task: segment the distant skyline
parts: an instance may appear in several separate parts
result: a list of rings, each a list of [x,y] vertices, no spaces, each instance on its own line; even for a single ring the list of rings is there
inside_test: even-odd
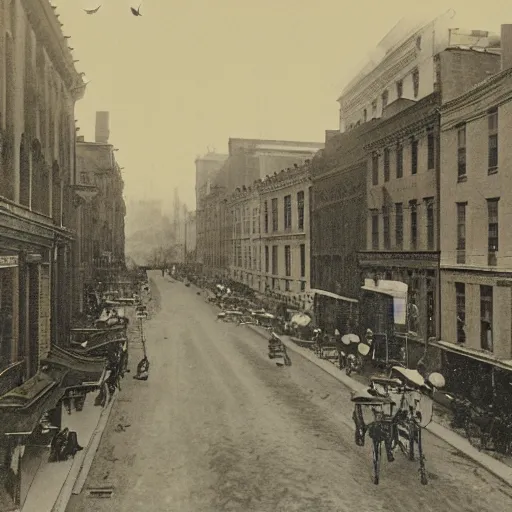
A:
[[[421,5],[403,0],[350,2],[335,0],[260,0],[254,3],[235,0],[190,0],[179,4],[170,0],[52,0],[60,16],[79,71],[85,72],[88,85],[84,99],[78,102],[76,113],[82,136],[93,141],[95,112],[101,110],[110,111],[111,143],[120,150],[115,154],[123,170],[126,200],[152,197],[163,200],[165,211],[172,202],[174,187],[179,187],[180,196],[190,209],[194,207],[195,158],[213,148],[220,153],[227,153],[228,137],[278,139],[323,142],[325,129],[338,129],[338,105],[336,101],[344,86],[358,72],[378,43],[404,15],[416,14]],[[489,0],[485,5],[455,0],[450,3],[433,0],[428,2],[428,9],[433,16],[452,8],[456,10],[460,28],[480,29],[498,32],[501,23],[512,22],[511,2]],[[142,17],[134,17],[128,8],[140,4]],[[95,15],[87,15],[83,10],[103,4]]]

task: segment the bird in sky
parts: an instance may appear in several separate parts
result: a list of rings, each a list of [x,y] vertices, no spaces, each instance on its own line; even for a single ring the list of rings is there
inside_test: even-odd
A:
[[[141,5],[138,5],[140,6],[136,9],[132,7],[130,8],[133,15],[136,16],[142,16],[142,14],[140,12]]]
[[[101,6],[100,4],[97,8],[89,10],[85,9],[83,10],[89,15],[91,15],[97,13]]]

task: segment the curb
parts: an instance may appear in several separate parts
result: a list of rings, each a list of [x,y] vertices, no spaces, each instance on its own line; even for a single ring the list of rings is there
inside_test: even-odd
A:
[[[512,487],[512,468],[488,455],[479,451],[475,448],[464,438],[433,421],[425,428],[432,434],[445,442],[460,452],[464,454],[476,463],[508,486]],[[356,392],[366,391],[367,387],[344,374],[330,363],[324,360],[318,358],[309,353],[309,350],[298,346],[285,336],[281,336],[284,345],[291,350],[306,359],[320,368],[343,384],[348,388]],[[246,325],[249,329],[265,339],[268,337],[267,332],[263,332],[256,326],[250,325]]]
[[[92,465],[104,431],[108,422],[113,406],[117,399],[119,391],[116,389],[108,405],[102,411],[97,425],[93,433],[86,449],[83,453],[83,456],[75,459],[51,512],[65,512],[71,496],[75,494],[80,494],[82,490]]]

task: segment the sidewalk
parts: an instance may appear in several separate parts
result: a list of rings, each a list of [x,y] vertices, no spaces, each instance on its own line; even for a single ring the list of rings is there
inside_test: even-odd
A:
[[[85,448],[76,454],[74,458],[59,462],[48,462],[49,449],[39,468],[30,488],[21,512],[53,512],[64,510],[67,503],[63,492],[73,479],[73,483],[81,472],[87,469],[84,464],[85,459],[89,457],[93,448],[94,440],[98,435],[99,426],[107,422],[101,420],[108,417],[116,396],[115,394],[106,408],[94,407],[95,393],[88,393],[83,410],[79,412],[73,410],[70,416],[64,410],[62,426],[77,432],[78,442]]]
[[[433,421],[427,428],[428,431],[468,457],[505,483],[512,487],[512,468],[505,464],[473,447],[466,439],[437,422]],[[280,336],[283,342],[287,348],[308,360],[342,383],[348,388],[356,392],[364,392],[369,387],[348,376],[338,368],[331,363],[315,356],[310,350],[300,347],[290,340],[288,336]],[[269,334],[267,330],[257,326],[248,324],[247,327],[262,337],[268,339]]]

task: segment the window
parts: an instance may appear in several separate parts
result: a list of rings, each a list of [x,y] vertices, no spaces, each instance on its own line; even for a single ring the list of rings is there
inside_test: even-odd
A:
[[[433,251],[435,246],[435,234],[434,211],[434,198],[428,198],[425,200],[426,204],[426,216],[427,238],[427,250]]]
[[[457,343],[465,343],[466,339],[465,324],[465,315],[466,303],[465,284],[463,283],[455,283],[456,305],[456,329]]]
[[[284,248],[285,258],[285,274],[287,277],[291,276],[291,247],[287,244]]]
[[[419,94],[419,84],[420,78],[418,69],[415,69],[412,74],[413,88],[414,99],[415,98],[417,98]]]
[[[384,249],[386,250],[390,250],[391,246],[390,227],[390,223],[389,208],[384,206],[382,210],[383,214],[383,233]]]
[[[457,245],[456,249],[457,257],[456,262],[459,264],[466,264],[466,207],[467,203],[457,203],[456,207],[457,209]]]
[[[270,269],[269,262],[269,246],[265,246],[265,272],[268,273],[269,273]]]
[[[396,87],[397,97],[398,99],[402,98],[403,94],[403,82],[404,81],[400,80],[396,82]]]
[[[382,94],[381,98],[382,100],[382,108],[385,109],[388,103],[389,95],[389,94],[388,90],[385,90]]]
[[[363,118],[365,123],[367,120],[367,109],[364,109],[363,114]]]
[[[284,229],[286,230],[290,230],[291,228],[292,220],[291,199],[291,195],[288,195],[284,197]]]
[[[272,246],[272,274],[277,276],[278,272],[278,246]]]
[[[268,201],[265,201],[264,204],[264,232],[268,234],[269,222],[268,205]]]
[[[434,132],[432,128],[427,131],[427,170],[431,170],[435,168],[435,141]]]
[[[459,127],[457,133],[457,151],[458,173],[458,179],[459,181],[466,177],[466,125],[464,125]]]
[[[272,209],[272,231],[274,232],[278,231],[278,198],[273,198],[272,201],[271,205]]]
[[[300,191],[297,193],[297,197],[298,219],[298,229],[300,230],[304,230],[304,212],[305,214],[304,205],[304,200],[305,196],[304,191]]]
[[[301,244],[300,247],[300,275],[301,277],[305,277],[306,273],[306,249],[305,244]]]
[[[480,300],[481,322],[481,349],[493,352],[493,286],[480,285]]]
[[[415,175],[416,173],[417,175],[418,167],[418,140],[412,137],[411,142],[411,174]]]
[[[290,280],[285,280],[285,291],[290,291]]]
[[[494,109],[488,112],[488,173],[492,174],[497,171],[498,165],[498,109]]]
[[[248,206],[247,206],[243,208],[244,223],[244,234],[249,235],[251,232],[251,225],[250,210]]]
[[[396,178],[402,178],[403,176],[403,148],[401,145],[397,145],[396,152]]]
[[[377,109],[377,100],[374,100],[372,103],[372,118],[374,118],[376,117]]]
[[[385,148],[384,153],[384,182],[388,182],[390,178],[390,150],[387,148]]]
[[[378,251],[379,249],[379,215],[378,210],[373,210],[371,211],[372,229],[372,250]]]
[[[416,48],[419,50],[421,50],[422,42],[422,37],[420,36],[419,35],[416,39]]]
[[[498,212],[498,199],[487,199],[488,219],[488,266],[496,266],[497,262],[497,253],[499,245],[499,235]]]
[[[258,232],[258,210],[257,208],[253,208],[252,223],[253,224],[252,228],[252,233],[255,234]]]
[[[414,252],[417,248],[417,237],[418,233],[417,224],[417,202],[414,200],[409,202],[410,216],[410,247]]]
[[[375,153],[372,157],[372,184],[373,186],[378,185],[378,180],[379,162],[379,158],[378,154]]]
[[[402,249],[403,245],[403,207],[402,203],[395,203],[395,235],[396,245],[397,249]]]

